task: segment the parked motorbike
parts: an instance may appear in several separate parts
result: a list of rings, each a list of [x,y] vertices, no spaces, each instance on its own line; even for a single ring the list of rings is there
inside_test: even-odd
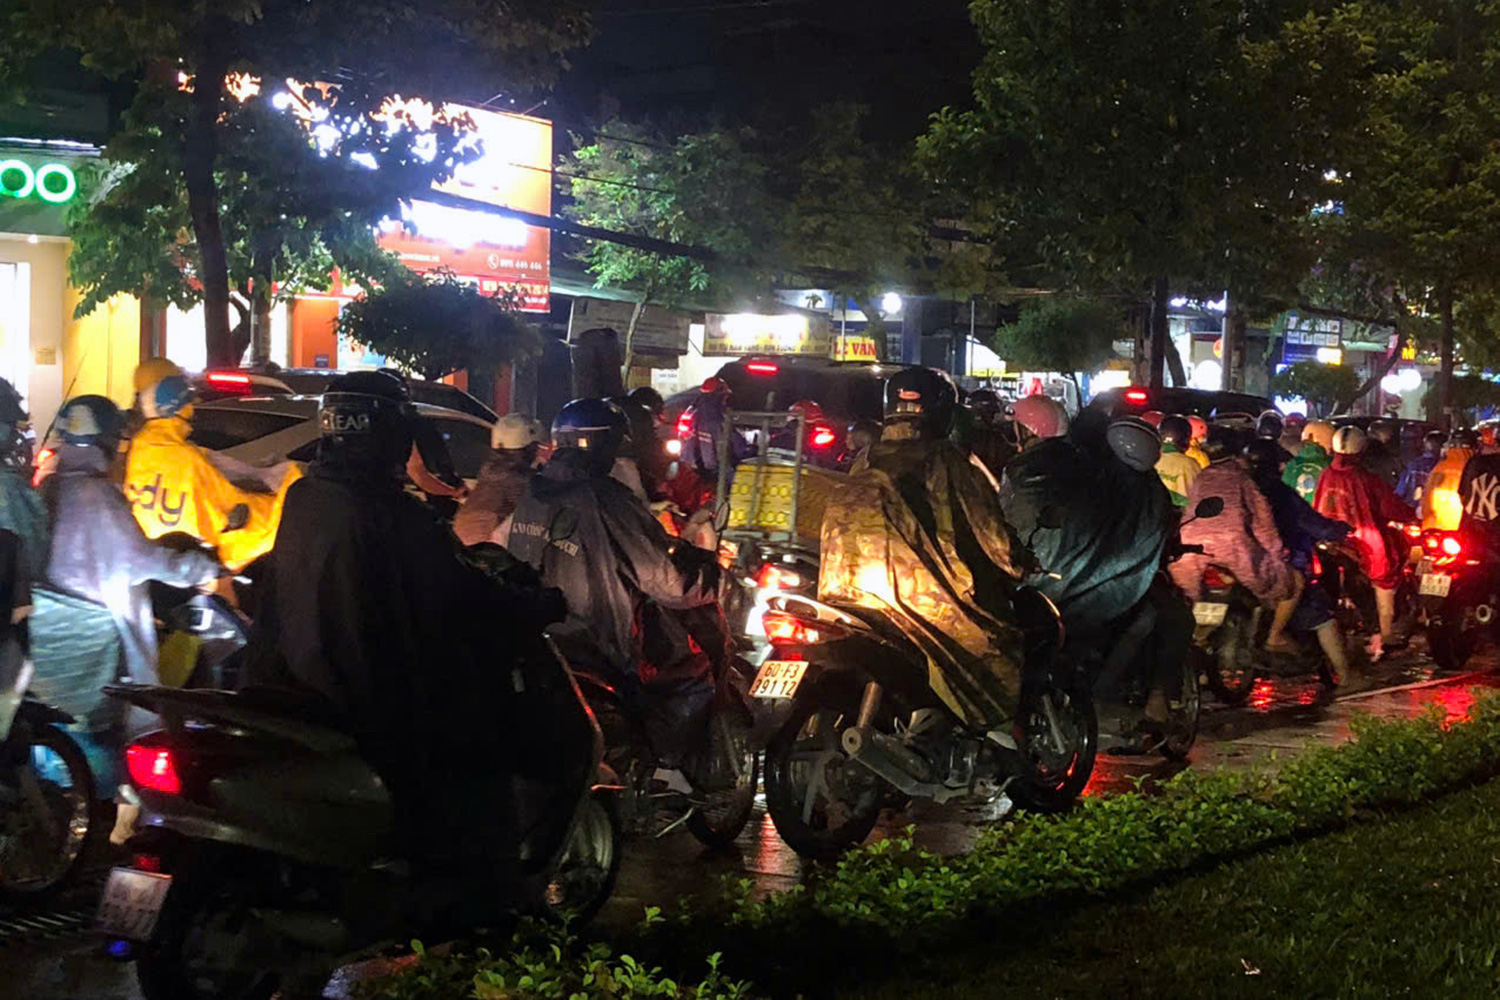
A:
[[[1500,587],[1497,583],[1496,561],[1481,540],[1459,532],[1430,529],[1420,535],[1422,555],[1414,569],[1420,613],[1424,622],[1430,654],[1441,669],[1460,670],[1472,655],[1483,631],[1495,627],[1496,609],[1500,607]]]
[[[392,805],[386,787],[349,737],[290,707],[245,694],[128,685],[109,693],[162,716],[166,728],[143,736],[126,749],[129,774],[143,813],[130,846],[136,863],[112,871],[102,896],[98,926],[137,962],[138,981],[147,1000],[265,1000],[279,989],[321,989],[334,969],[386,943],[461,929],[434,921],[469,888],[427,875],[398,853]],[[508,780],[520,842],[514,899],[477,901],[499,921],[522,898],[552,911],[591,917],[609,897],[621,861],[613,776],[601,770],[602,742],[599,729],[569,672],[549,644],[539,641],[517,653],[512,666],[517,703],[510,728],[519,746],[498,781]]]
[[[886,612],[862,607],[837,607],[801,597],[773,597],[763,623],[774,653],[762,666],[750,694],[775,705],[777,722],[767,747],[765,780],[767,807],[781,837],[800,854],[822,858],[861,842],[872,829],[881,808],[895,797],[995,801],[1005,795],[1025,807],[1043,812],[1063,809],[1080,793],[1093,769],[1098,737],[1089,681],[1082,671],[1058,657],[1062,630],[1054,605],[1035,590],[1022,588],[1013,603],[1026,642],[1020,708],[1009,746],[965,728],[929,684],[928,658],[897,629]]]

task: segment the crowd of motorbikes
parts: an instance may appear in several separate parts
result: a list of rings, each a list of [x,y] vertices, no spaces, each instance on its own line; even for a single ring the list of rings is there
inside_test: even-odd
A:
[[[517,908],[587,919],[611,893],[625,837],[658,837],[681,826],[709,848],[726,848],[749,823],[760,788],[779,835],[801,855],[826,859],[866,839],[882,811],[917,800],[992,802],[1043,812],[1065,809],[1084,791],[1100,749],[1144,750],[1184,759],[1195,741],[1205,685],[1222,703],[1244,704],[1261,678],[1281,673],[1316,673],[1331,687],[1341,680],[1323,659],[1262,656],[1268,612],[1230,573],[1211,564],[1185,625],[1163,625],[1148,602],[1112,636],[1069,637],[1051,599],[1025,585],[1012,596],[1024,667],[1018,714],[1007,730],[980,734],[964,726],[934,686],[928,658],[881,608],[819,601],[819,553],[794,539],[724,539],[724,510],[710,508],[708,518],[661,509],[678,542],[715,550],[726,569],[719,602],[693,626],[721,636],[726,655],[713,657],[714,700],[705,721],[678,745],[666,747],[643,725],[635,694],[612,679],[568,667],[542,632],[518,637],[506,657],[518,702],[509,719],[521,763],[507,777],[518,843]],[[22,641],[0,645],[0,835],[6,846],[0,893],[16,902],[45,898],[76,879],[114,812],[115,784],[139,813],[125,865],[113,870],[99,916],[119,956],[136,959],[146,997],[268,997],[278,989],[318,982],[339,962],[433,926],[454,891],[390,852],[395,820],[389,792],[351,737],[297,705],[236,691],[237,655],[247,643],[255,566],[238,575],[239,599],[162,587],[157,604],[165,678],[170,656],[174,682],[159,687],[108,683],[110,697],[160,718],[160,726],[101,764],[71,712],[33,696],[34,666]],[[1434,657],[1444,666],[1461,666],[1500,606],[1482,557],[1455,532],[1413,531],[1404,590],[1409,616],[1425,621]],[[1337,575],[1344,613],[1372,623],[1356,568],[1329,547],[1322,572]],[[1139,725],[1152,674],[1165,677],[1170,718],[1154,739],[1142,740]],[[1191,629],[1190,657],[1154,665],[1146,636],[1162,626]],[[1173,562],[1203,546],[1183,545],[1175,532],[1163,549],[1154,587],[1163,601],[1189,604],[1166,572]],[[1219,517],[1224,503],[1213,497],[1182,513],[1182,523]],[[1047,509],[1037,527],[1053,527],[1067,512]]]

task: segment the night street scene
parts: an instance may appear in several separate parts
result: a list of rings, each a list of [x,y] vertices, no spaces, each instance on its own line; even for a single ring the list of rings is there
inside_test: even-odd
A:
[[[1500,997],[1500,2],[1484,0],[236,0],[0,0],[0,646],[0,1000],[1290,1000]]]

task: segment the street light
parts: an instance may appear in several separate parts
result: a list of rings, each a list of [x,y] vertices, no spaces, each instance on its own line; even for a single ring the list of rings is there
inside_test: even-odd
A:
[[[903,299],[897,292],[888,292],[883,295],[881,302],[881,307],[882,313],[888,315],[899,313],[903,307]]]

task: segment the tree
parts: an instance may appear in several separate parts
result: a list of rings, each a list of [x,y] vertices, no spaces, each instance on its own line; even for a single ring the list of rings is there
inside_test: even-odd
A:
[[[1360,380],[1354,371],[1341,365],[1329,365],[1314,361],[1301,361],[1288,366],[1271,379],[1271,391],[1278,397],[1303,399],[1315,417],[1331,416],[1347,406],[1349,400],[1355,399]]]
[[[347,305],[339,314],[338,333],[429,379],[437,379],[466,368],[486,370],[540,353],[541,335],[520,319],[512,300],[483,295],[473,286],[460,282],[451,275],[439,272],[426,276],[411,275],[407,280],[390,284]]]
[[[1066,372],[1076,384],[1080,372],[1096,370],[1115,357],[1113,346],[1115,341],[1129,336],[1121,308],[1097,300],[1060,296],[1046,296],[1024,304],[1016,322],[999,326],[992,342],[993,349],[1006,362],[1028,370]]]
[[[23,80],[32,53],[58,47],[78,50],[86,67],[108,74],[143,77],[125,132],[108,150],[109,158],[144,170],[168,197],[185,199],[192,240],[169,243],[191,258],[191,276],[205,307],[208,352],[211,363],[234,363],[229,312],[231,242],[225,234],[225,214],[235,196],[253,200],[258,220],[287,218],[321,231],[341,216],[358,225],[395,211],[396,202],[450,174],[461,160],[464,126],[440,109],[392,106],[393,94],[458,95],[547,80],[561,52],[587,38],[588,21],[575,5],[547,0],[323,0],[223,0],[212,4],[149,0],[126,4],[97,0],[61,5],[51,0],[16,0],[6,20],[7,34],[0,41],[0,84]],[[302,149],[285,160],[260,155],[254,139],[268,136],[271,151],[291,151],[295,116],[265,114],[263,101],[291,81],[329,81],[331,87],[293,87],[311,127],[299,133]],[[268,237],[250,250],[254,270],[273,273],[282,242]],[[251,191],[235,185],[248,167]],[[265,232],[254,224],[242,227],[247,235]],[[143,270],[161,278],[159,266]],[[290,210],[275,210],[284,197]]]

